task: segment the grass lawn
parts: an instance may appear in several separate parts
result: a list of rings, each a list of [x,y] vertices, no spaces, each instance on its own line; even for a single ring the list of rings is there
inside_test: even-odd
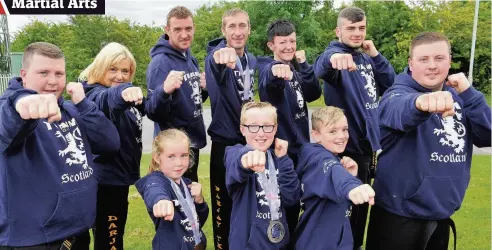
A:
[[[471,181],[462,206],[460,210],[453,216],[457,228],[458,242],[457,249],[490,249],[491,245],[491,199],[491,156],[474,156],[473,161]],[[129,212],[125,235],[125,248],[135,250],[147,250],[151,249],[151,244],[154,233],[154,227],[148,215],[143,201],[134,187],[131,187],[129,198]],[[209,165],[209,155],[200,155],[199,180],[203,185],[203,190],[206,201],[210,206]],[[208,249],[213,249],[211,214],[210,212],[209,218],[205,224],[204,229],[209,245]],[[143,155],[141,163],[141,173],[143,177],[146,173],[149,165],[150,155]],[[449,245],[452,246],[452,240]]]

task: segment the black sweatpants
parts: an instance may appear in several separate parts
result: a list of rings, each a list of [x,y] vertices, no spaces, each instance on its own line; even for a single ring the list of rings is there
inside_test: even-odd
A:
[[[198,175],[199,157],[199,149],[195,148],[191,148],[191,151],[193,156],[194,162],[193,160],[193,165],[189,166],[188,170],[183,174],[183,176],[193,181],[194,182],[198,182]]]
[[[225,183],[226,173],[226,169],[224,165],[224,160],[225,148],[228,146],[234,146],[218,142],[213,141],[211,146],[210,167],[210,181],[211,199],[213,230],[215,249],[229,249],[228,239],[230,227],[230,220],[232,209],[232,200],[228,194]]]
[[[420,219],[416,219],[400,216],[389,212],[377,205],[373,205],[371,209],[366,246],[366,250],[392,250],[396,249],[401,250],[447,250],[449,241],[450,231],[450,226],[455,224],[449,219],[434,221]]]
[[[357,249],[363,245],[364,236],[367,217],[369,207],[368,203],[357,205],[352,205],[352,211],[350,219],[351,228],[353,237],[354,245],[353,250]],[[345,156],[352,158],[358,165],[358,172],[357,176],[361,181],[362,183],[366,184],[370,183],[369,169],[372,162],[373,155],[354,154],[349,152],[345,152],[339,156],[342,158]]]
[[[128,200],[129,186],[103,185],[98,185],[97,202],[97,208],[96,221],[94,233],[95,238],[94,241],[94,250],[123,250],[123,238],[127,219],[128,207]]]

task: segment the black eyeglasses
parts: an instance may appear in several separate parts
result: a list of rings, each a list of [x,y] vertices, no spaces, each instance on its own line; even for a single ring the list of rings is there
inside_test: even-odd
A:
[[[241,125],[248,128],[249,132],[254,133],[255,133],[259,132],[260,128],[266,133],[270,133],[273,132],[276,125]]]

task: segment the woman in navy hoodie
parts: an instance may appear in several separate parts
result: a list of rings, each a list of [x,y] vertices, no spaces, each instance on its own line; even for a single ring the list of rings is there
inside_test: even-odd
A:
[[[312,115],[312,136],[316,143],[304,144],[299,155],[299,163],[296,170],[302,185],[302,207],[304,211],[300,218],[298,226],[295,231],[296,249],[337,250],[352,250],[354,245],[349,218],[351,214],[351,205],[367,203],[374,204],[374,192],[368,184],[363,184],[357,177],[358,163],[346,156],[340,158],[339,154],[344,152],[349,137],[347,120],[342,110],[336,107],[329,106],[315,110]]]
[[[271,104],[264,102],[251,102],[244,105],[241,112],[241,125],[240,129],[246,140],[246,146],[240,144],[226,148],[225,158],[227,190],[233,201],[229,239],[229,249],[286,249],[290,239],[289,227],[285,215],[285,206],[292,206],[300,201],[300,184],[293,167],[293,163],[287,154],[288,142],[277,138],[275,142],[274,151],[270,147],[274,141],[274,137],[277,130],[277,115],[276,110]]]
[[[441,250],[448,249],[450,226],[454,229],[454,224],[450,217],[461,207],[470,179],[470,171],[474,145],[481,147],[491,147],[491,110],[482,94],[473,88],[463,73],[448,75],[451,64],[451,47],[445,35],[435,32],[425,32],[418,35],[413,39],[410,47],[409,68],[397,76],[394,84],[382,97],[380,108],[380,122],[382,152],[379,157],[376,177],[373,185],[376,192],[376,205],[372,208],[370,216],[366,249],[377,250],[395,249],[406,250]]]
[[[62,51],[53,44],[38,42],[27,46],[24,53],[21,77],[12,79],[8,88],[0,98],[0,198],[0,249],[35,249],[46,250],[61,249],[61,246],[70,246],[73,250],[88,249],[89,241],[88,229],[93,225],[96,214],[97,181],[94,174],[98,167],[93,162],[93,154],[117,151],[121,144],[116,128],[93,103],[86,98],[81,83],[70,83],[65,87],[72,101],[64,101],[62,97],[66,81],[64,56]],[[81,234],[88,235],[84,239]]]
[[[123,239],[128,209],[128,200],[129,186],[135,183],[140,177],[140,161],[142,153],[142,117],[145,115],[141,88],[132,86],[131,82],[136,70],[136,62],[130,51],[124,46],[118,43],[110,43],[101,50],[90,65],[80,74],[79,79],[87,80],[84,84],[87,97],[94,102],[107,118],[111,120],[118,130],[121,143],[121,147],[118,152],[98,154],[94,158],[94,162],[97,167],[95,173],[99,184],[98,189],[97,210],[94,245],[95,249],[109,249],[114,246],[118,249],[123,249]]]
[[[161,132],[154,138],[152,152],[152,160],[148,175],[137,181],[136,186],[144,201],[150,217],[154,223],[156,232],[152,244],[152,250],[206,250],[206,239],[202,229],[209,213],[209,208],[203,197],[201,185],[183,176],[194,160],[191,154],[191,141],[185,133],[176,129],[169,129]]]

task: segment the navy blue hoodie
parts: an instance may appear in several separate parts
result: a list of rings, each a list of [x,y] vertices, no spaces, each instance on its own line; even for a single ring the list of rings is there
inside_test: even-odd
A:
[[[412,218],[436,220],[448,218],[460,208],[462,202],[469,183],[473,144],[479,147],[486,147],[491,146],[491,110],[482,94],[472,87],[460,94],[450,87],[444,86],[442,91],[449,91],[453,96],[455,112],[455,116],[442,119],[441,114],[418,111],[415,104],[417,97],[431,91],[421,86],[411,77],[410,72],[405,72],[398,75],[393,86],[383,96],[380,107],[380,120],[382,152],[379,156],[376,178],[374,184],[374,189],[377,195],[375,203],[392,213]]]
[[[186,249],[193,250],[195,243],[192,229],[186,216],[171,185],[170,180],[166,178],[162,172],[156,171],[142,178],[135,184],[138,191],[143,198],[149,214],[155,226],[156,233],[152,242],[152,249],[156,250],[169,249]],[[173,221],[169,221],[159,218],[154,217],[153,212],[153,207],[159,200],[167,200],[171,201],[175,204]],[[201,229],[206,221],[209,213],[208,204],[205,202],[201,204],[195,203],[195,208]],[[200,229],[201,237],[201,242],[206,245],[206,238],[204,232]],[[189,179],[183,177],[186,186],[192,183]],[[179,185],[181,191],[184,195],[183,185]]]
[[[208,92],[210,96],[211,106],[212,120],[207,132],[213,141],[221,142],[230,145],[234,145],[238,143],[245,144],[244,138],[240,132],[240,113],[243,102],[244,90],[242,80],[239,69],[237,64],[235,71],[225,66],[227,65],[216,64],[213,57],[215,51],[226,47],[226,41],[223,37],[209,42],[207,49],[207,55],[205,63],[206,79]],[[256,58],[245,49],[245,56],[240,60],[244,70],[246,66],[246,55],[248,59],[250,75],[252,81],[254,78],[254,70],[256,66]],[[253,96],[253,87],[250,88],[250,100]]]
[[[307,143],[301,149],[299,156],[299,163],[296,171],[301,182],[302,190],[302,197],[301,199],[303,212],[301,216],[295,232],[296,249],[353,249],[353,241],[349,217],[351,212],[351,202],[348,195],[351,190],[363,184],[362,182],[348,172],[340,163],[340,159],[321,145],[316,143]]]
[[[291,206],[299,203],[300,197],[300,183],[294,170],[293,163],[291,159],[286,155],[280,158],[276,158],[273,150],[270,150],[277,168],[277,177],[281,199],[280,216],[280,220],[285,229],[285,236],[283,240],[276,244],[269,241],[267,235],[267,230],[270,220],[270,212],[268,203],[265,197],[265,193],[263,188],[258,180],[258,175],[251,170],[242,168],[241,157],[251,150],[248,146],[238,145],[226,147],[224,161],[226,168],[226,186],[229,194],[233,201],[233,206],[231,216],[231,228],[229,236],[229,243],[230,249],[285,249],[290,239],[288,225],[285,216],[285,206]],[[268,173],[268,163],[265,167],[265,173]]]
[[[162,35],[155,46],[150,50],[151,61],[148,66],[146,75],[147,81],[148,94],[145,108],[148,118],[154,121],[154,137],[161,131],[170,128],[184,129],[190,138],[194,147],[201,149],[206,146],[206,135],[202,112],[202,104],[208,97],[207,91],[202,90],[199,85],[200,81],[200,76],[199,65],[197,61],[191,54],[189,49],[183,53],[173,48],[169,43],[167,35]],[[164,93],[163,84],[171,70],[185,72],[183,84],[171,94]]]
[[[96,168],[95,174],[99,184],[108,185],[133,185],[140,177],[140,163],[142,152],[142,118],[145,114],[144,108],[144,104],[135,106],[131,103],[125,102],[121,95],[122,91],[127,88],[132,86],[130,83],[122,84],[117,87],[111,87],[109,88],[99,84],[91,84],[83,83],[87,98],[95,103],[110,121],[111,120],[118,130],[121,146],[118,153],[102,154],[95,156],[94,161]]]
[[[278,124],[278,129],[276,137],[288,141],[289,145],[288,151],[289,155],[294,155],[296,159],[302,144],[310,142],[309,121],[308,111],[306,102],[311,102],[317,100],[321,95],[321,87],[314,73],[313,67],[306,62],[299,64],[300,71],[296,71],[292,65],[290,66],[293,73],[293,77],[291,81],[284,80],[273,75],[271,68],[276,64],[282,64],[282,62],[276,61],[272,61],[266,65],[259,67],[259,88],[260,100],[270,103],[277,108]]]
[[[332,41],[323,54],[316,59],[314,66],[315,74],[324,81],[324,97],[326,106],[335,106],[344,110],[349,124],[349,138],[346,151],[353,153],[367,155],[380,149],[379,139],[378,112],[377,112],[379,97],[390,87],[394,80],[395,74],[394,70],[388,60],[379,53],[376,57],[371,57],[364,53],[359,52],[337,41]],[[357,71],[339,70],[333,69],[330,60],[331,56],[336,53],[347,53],[353,55],[353,60],[357,67]]]
[[[94,175],[93,153],[101,153],[107,151],[117,151],[120,146],[120,141],[116,128],[97,108],[94,103],[85,98],[77,104],[59,98],[59,105],[62,117],[59,122],[48,123],[46,119],[23,120],[15,109],[15,104],[21,97],[38,93],[32,90],[24,89],[20,78],[15,78],[10,81],[9,88],[0,98],[0,166],[0,246],[31,246],[61,240],[88,230],[94,223],[96,212],[97,181]]]

